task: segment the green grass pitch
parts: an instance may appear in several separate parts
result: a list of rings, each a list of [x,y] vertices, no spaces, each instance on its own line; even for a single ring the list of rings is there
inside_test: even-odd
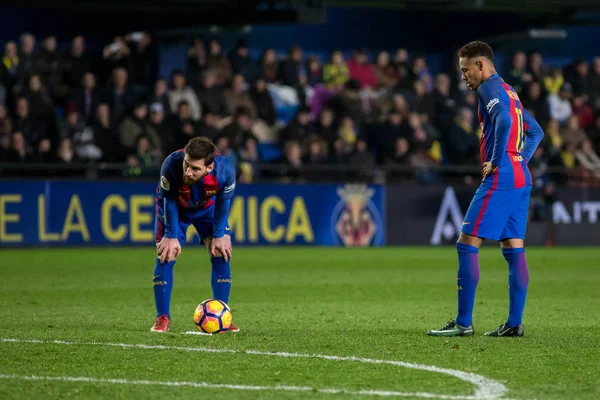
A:
[[[438,328],[456,315],[456,256],[454,248],[393,248],[367,249],[316,248],[235,248],[232,264],[233,284],[230,304],[239,333],[213,336],[197,336],[181,334],[194,329],[192,318],[196,305],[210,296],[210,264],[205,250],[186,246],[175,268],[171,331],[167,335],[149,332],[155,317],[152,281],[154,248],[31,249],[2,251],[0,309],[3,313],[0,328],[0,399],[61,398],[161,399],[165,398],[256,399],[377,398],[382,395],[403,395],[410,399],[433,394],[440,398],[499,397],[498,387],[507,389],[501,398],[522,399],[600,399],[600,248],[529,248],[527,253],[531,279],[524,320],[525,338],[487,338],[482,335],[504,321],[508,310],[507,267],[498,248],[484,247],[480,254],[481,274],[474,318],[475,338],[432,338],[425,335],[427,329]],[[364,358],[419,364],[421,369],[381,362],[365,362]],[[480,386],[462,380],[468,373],[487,378]],[[460,377],[432,371],[432,367],[453,369]],[[300,356],[309,354],[340,356],[335,359]]]

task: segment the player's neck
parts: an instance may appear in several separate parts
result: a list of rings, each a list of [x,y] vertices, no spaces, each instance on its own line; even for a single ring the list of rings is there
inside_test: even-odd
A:
[[[487,81],[489,79],[494,75],[497,74],[495,68],[491,68],[484,72],[484,74],[483,81]]]

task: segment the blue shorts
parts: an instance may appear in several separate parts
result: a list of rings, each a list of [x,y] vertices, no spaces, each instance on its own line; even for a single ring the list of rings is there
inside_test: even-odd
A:
[[[205,239],[213,234],[214,214],[214,209],[206,211],[208,212],[192,222],[179,221],[178,238],[180,245],[183,247],[187,240],[187,230],[190,225],[193,225],[197,231],[203,245]],[[165,228],[163,216],[157,213],[155,216],[155,227],[154,231],[155,235],[155,242],[159,243],[165,234]],[[225,227],[225,234],[230,235],[231,233],[229,224],[227,223]]]
[[[528,218],[531,186],[526,186],[522,188],[503,190],[495,190],[479,187],[474,196],[464,219],[461,232],[473,236],[497,241],[507,239],[525,239]]]

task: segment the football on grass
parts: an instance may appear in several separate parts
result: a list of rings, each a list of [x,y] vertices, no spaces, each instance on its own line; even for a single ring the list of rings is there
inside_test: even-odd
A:
[[[194,322],[197,329],[202,332],[211,334],[224,332],[228,330],[232,323],[232,314],[230,309],[226,303],[222,301],[213,299],[208,299],[199,304],[194,313]]]

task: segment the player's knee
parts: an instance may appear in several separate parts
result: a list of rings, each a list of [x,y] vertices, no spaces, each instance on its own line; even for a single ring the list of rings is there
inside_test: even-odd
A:
[[[477,237],[466,234],[461,232],[459,237],[457,241],[457,244],[464,244],[479,248],[483,242],[482,239]]]
[[[501,248],[513,249],[514,248],[523,248],[524,246],[524,240],[522,239],[505,239],[500,242],[501,246]]]

